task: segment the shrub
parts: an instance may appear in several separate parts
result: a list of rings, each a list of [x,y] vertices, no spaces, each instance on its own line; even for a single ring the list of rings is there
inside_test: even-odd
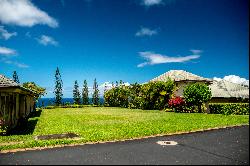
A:
[[[104,97],[106,106],[123,107],[145,109],[149,110],[150,109],[162,109],[166,108],[168,104],[166,101],[168,101],[171,97],[175,86],[173,81],[169,80],[166,82],[161,81],[155,82],[151,82],[141,85],[137,84],[133,84],[128,87],[123,86],[119,86],[111,89],[105,92]]]
[[[216,114],[233,115],[249,115],[249,103],[211,103],[209,104],[210,112],[211,113]]]
[[[128,100],[129,94],[129,90],[128,88],[124,86],[119,86],[121,87],[115,87],[105,92],[104,96],[105,102],[105,106],[120,107],[128,107]]]
[[[172,97],[173,91],[175,87],[174,82],[171,80],[166,81],[168,82],[159,81],[155,82],[151,82],[142,85],[141,90],[139,94],[139,96],[141,99],[140,108],[145,110],[158,109],[160,110],[166,108],[168,105],[167,101]]]
[[[183,93],[184,95],[185,100],[187,104],[187,106],[197,106],[198,108],[198,112],[202,112],[202,104],[210,100],[212,96],[211,90],[210,89],[206,84],[202,83],[195,83],[186,86]]]
[[[172,108],[174,112],[184,112],[185,108],[185,103],[184,99],[178,96],[170,99],[169,98],[168,104],[169,108]]]

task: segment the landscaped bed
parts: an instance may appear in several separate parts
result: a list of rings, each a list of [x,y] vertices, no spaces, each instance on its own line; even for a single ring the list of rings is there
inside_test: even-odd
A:
[[[28,124],[22,128],[13,132],[11,135],[4,135],[0,136],[0,150],[23,148],[38,147],[66,144],[72,144],[103,141],[121,140],[161,134],[166,134],[212,128],[217,127],[223,127],[227,126],[249,124],[249,115],[227,115],[215,114],[193,113],[179,113],[151,110],[145,110],[121,108],[105,107],[85,107],[83,108],[66,108],[44,109],[40,112],[36,112],[33,117],[29,118]],[[64,134],[66,133],[73,133],[79,136],[78,139],[54,139],[42,140],[36,139],[38,136],[54,134]]]

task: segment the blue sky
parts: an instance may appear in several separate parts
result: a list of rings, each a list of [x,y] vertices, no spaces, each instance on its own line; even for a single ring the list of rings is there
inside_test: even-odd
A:
[[[64,97],[72,97],[72,88],[76,79],[81,87],[85,78],[91,88],[96,77],[99,86],[105,82],[114,82],[119,79],[129,83],[143,83],[170,70],[184,70],[208,78],[232,76],[242,79],[249,80],[249,17],[248,10],[249,2],[245,0],[121,0],[79,0],[75,1],[63,0],[22,0],[18,1],[10,0],[0,0],[0,73],[12,79],[12,74],[15,69],[21,82],[32,81],[48,89],[46,97],[53,97],[54,76],[57,65],[60,70],[64,86]]]

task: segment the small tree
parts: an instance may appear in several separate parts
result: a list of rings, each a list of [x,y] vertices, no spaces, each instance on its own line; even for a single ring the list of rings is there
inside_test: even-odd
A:
[[[206,84],[200,83],[195,83],[186,86],[183,93],[184,95],[185,100],[189,107],[190,106],[198,106],[198,112],[202,113],[201,105],[202,107],[202,104],[210,100],[212,96],[211,90],[210,89]]]
[[[80,104],[81,97],[80,99],[80,97],[79,86],[77,82],[77,80],[75,80],[75,82],[73,92],[73,96],[74,104]]]
[[[39,86],[33,82],[24,82],[22,86],[33,91],[34,93],[35,91],[35,98],[36,102],[34,106],[34,111],[39,98],[45,94],[46,94],[46,89]]]
[[[87,82],[88,81],[84,80],[84,83],[82,91],[82,96],[83,104],[85,105],[89,104],[89,101],[88,92],[89,94],[88,89]]]
[[[55,104],[58,105],[62,104],[62,99],[63,95],[62,90],[63,84],[59,70],[59,68],[57,67],[55,75],[55,87],[54,91],[55,97]]]
[[[19,84],[20,83],[19,80],[18,76],[16,71],[14,71],[13,74],[13,80],[17,83]]]
[[[94,79],[93,90],[92,103],[95,105],[99,105],[99,94],[98,85],[96,79],[97,78]]]

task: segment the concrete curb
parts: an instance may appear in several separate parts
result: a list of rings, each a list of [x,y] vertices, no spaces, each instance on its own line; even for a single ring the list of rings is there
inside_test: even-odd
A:
[[[50,146],[40,147],[26,148],[20,149],[4,150],[0,151],[0,155],[2,153],[12,153],[24,151],[41,150],[54,148],[63,147],[70,147],[83,145],[100,144],[107,143],[122,142],[136,140],[144,139],[148,138],[152,138],[162,136],[169,136],[176,135],[187,134],[199,132],[204,132],[214,130],[229,128],[244,126],[249,126],[249,124],[246,124],[242,125],[236,125],[220,127],[217,127],[205,129],[196,130],[183,132],[179,132],[166,134],[159,134],[150,136],[146,136],[137,138],[126,139],[120,140],[107,141],[89,142],[76,144],[58,145]]]

